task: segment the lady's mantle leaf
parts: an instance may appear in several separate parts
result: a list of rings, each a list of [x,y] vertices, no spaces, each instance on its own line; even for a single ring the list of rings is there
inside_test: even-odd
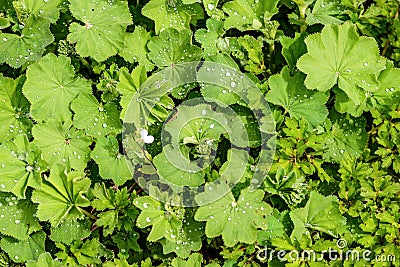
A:
[[[72,126],[70,122],[60,123],[50,119],[48,122],[34,125],[32,132],[34,137],[34,143],[38,145],[41,149],[44,160],[52,166],[59,163],[64,164],[68,169],[72,168],[76,170],[83,170],[86,166],[86,164],[89,159],[90,150],[89,147],[92,141],[84,134],[83,130],[77,130]]]
[[[141,85],[147,78],[146,70],[144,66],[139,66],[134,68],[131,73],[125,68],[121,69],[119,77],[119,82],[117,85],[117,90],[121,93],[121,97],[120,104],[122,108],[120,115],[120,118],[127,122],[131,122],[132,119],[129,118],[132,116],[137,118],[133,121],[141,121],[136,117],[140,116],[140,112],[134,112],[130,114],[126,114],[126,110],[131,103],[134,95],[139,90]],[[136,105],[140,105],[139,101]],[[127,118],[124,117],[127,116]],[[140,110],[142,109],[137,109]]]
[[[175,148],[171,145],[168,145],[163,148],[163,152],[159,154],[155,157],[153,161],[154,165],[157,169],[157,173],[165,180],[173,185],[180,186],[188,186],[195,187],[200,185],[204,183],[204,176],[205,174],[201,167],[200,167],[195,164],[190,164],[190,159],[183,156],[179,148]]]
[[[27,70],[27,79],[23,87],[23,92],[31,104],[31,114],[34,119],[41,122],[42,121],[54,118],[60,121],[65,121],[71,118],[71,113],[69,107],[71,101],[80,93],[91,93],[90,83],[84,79],[75,77],[74,68],[70,63],[71,59],[64,56],[57,57],[53,54],[48,54],[37,62],[29,66]]]
[[[34,215],[36,211],[36,207],[30,201],[26,200],[17,200],[15,196],[9,193],[0,193],[0,233],[3,235],[9,236],[19,240],[27,240],[30,234],[41,229],[41,227],[38,223]]]
[[[165,0],[151,0],[143,7],[142,12],[143,15],[151,19],[155,22],[155,30],[157,34],[167,28],[173,28],[178,30],[189,29],[189,23],[203,16],[201,7],[198,3],[187,5],[180,3],[180,1],[171,1],[179,3],[174,3],[174,6],[169,5]]]
[[[198,253],[193,253],[195,254],[191,254],[187,261],[184,260],[179,258],[176,258],[172,260],[171,265],[173,267],[184,267],[188,266],[195,267],[201,267],[202,263],[203,257],[202,255]]]
[[[325,139],[325,148],[324,159],[333,161],[339,163],[346,158],[346,154],[349,154],[354,157],[359,157],[362,153],[366,145],[368,140],[368,136],[365,130],[366,121],[364,117],[357,118],[353,118],[349,115],[342,115],[337,113],[333,111],[330,116],[332,123],[331,129],[329,130]]]
[[[191,218],[187,218],[182,228],[178,233],[177,239],[173,241],[165,238],[159,241],[163,246],[163,253],[166,255],[174,251],[178,256],[182,258],[186,258],[190,255],[191,251],[197,251],[201,249],[202,245],[202,236],[204,236],[204,223],[195,221]]]
[[[289,70],[286,66],[280,74],[274,75],[269,78],[269,84],[271,89],[266,96],[266,100],[276,105],[280,105],[289,113],[291,117],[297,119],[305,118],[313,129],[314,128],[322,123],[328,115],[328,110],[325,105],[330,95],[326,92],[309,91],[304,85],[305,74],[298,73],[294,76],[290,76]]]
[[[332,196],[326,197],[314,191],[312,191],[309,199],[304,208],[295,209],[290,212],[290,217],[294,224],[294,228],[290,238],[300,241],[303,235],[310,236],[312,230],[317,230],[331,235],[336,236],[341,228],[345,226],[346,220],[339,211],[338,201],[336,197]]]
[[[1,239],[0,243],[0,247],[11,257],[14,262],[23,262],[31,260],[37,260],[40,254],[45,252],[45,244],[46,234],[42,231],[32,234],[27,240],[19,241],[9,237],[5,237]]]
[[[151,71],[154,67],[153,63],[148,60],[147,55],[148,51],[147,48],[147,44],[151,37],[150,33],[146,31],[142,26],[136,26],[133,33],[125,33],[124,44],[122,51],[120,51],[120,55],[127,61],[131,63],[138,62],[140,66],[144,66],[147,71]]]
[[[1,174],[0,177],[0,191],[12,193],[19,198],[25,198],[25,194],[28,186],[35,188],[40,187],[41,181],[41,173],[46,170],[47,164],[41,159],[40,152],[36,147],[31,145],[25,135],[20,135],[15,138],[13,143],[9,142],[0,145],[0,157],[2,160],[0,167]]]
[[[104,136],[110,134],[114,134],[119,133],[122,127],[119,117],[119,112],[117,107],[114,103],[110,102],[104,105],[100,104],[95,97],[91,94],[80,94],[71,104],[71,108],[75,114],[73,120],[75,126],[80,129],[84,129],[87,135],[94,136]]]
[[[48,252],[44,253],[42,253],[39,257],[37,261],[28,261],[26,264],[27,267],[63,267],[62,263],[61,262],[57,260],[53,260],[50,253]]]
[[[13,138],[17,135],[23,133],[28,134],[32,126],[32,122],[28,117],[29,107],[29,103],[22,93],[22,85],[24,81],[23,77],[15,80],[1,76],[0,81],[0,143],[9,140]]]
[[[52,170],[48,179],[43,182],[41,188],[33,190],[32,199],[33,203],[38,203],[37,217],[43,221],[49,221],[55,228],[62,222],[67,219],[73,219],[83,218],[82,207],[87,207],[90,203],[83,194],[87,192],[91,183],[90,179],[84,177],[83,173],[75,171],[67,173],[62,165],[55,165]]]
[[[137,226],[140,228],[144,228],[152,225],[152,229],[147,238],[148,241],[156,241],[164,237],[172,241],[176,241],[179,232],[182,226],[182,222],[179,216],[168,210],[160,202],[149,196],[139,197],[140,198],[135,199],[134,204],[137,208],[141,209],[141,213],[137,219]]]
[[[149,53],[148,55],[151,61],[155,63],[156,66],[161,67],[169,67],[181,62],[188,62],[195,61],[200,59],[202,54],[201,48],[191,44],[191,32],[187,30],[178,31],[172,28],[169,28],[161,32],[159,36],[152,37],[148,45]]]
[[[353,100],[354,104],[359,105],[361,100],[357,91],[359,86],[366,91],[376,91],[380,87],[376,77],[385,67],[385,60],[381,59],[376,41],[372,38],[368,37],[359,37],[356,31],[356,27],[348,22],[342,25],[329,25],[325,26],[321,33],[314,34],[305,39],[308,51],[308,53],[302,56],[297,63],[297,67],[303,72],[307,74],[305,81],[305,85],[310,89],[316,89],[320,91],[326,91],[330,89],[337,83],[339,88],[345,92],[349,98]]]
[[[248,0],[234,0],[224,4],[223,9],[229,16],[227,16],[224,25],[225,29],[236,28],[241,31],[254,30],[258,30],[266,25],[272,17],[274,15],[279,11],[277,7],[278,1],[270,1]]]
[[[18,68],[27,62],[38,60],[42,55],[45,49],[45,47],[52,43],[54,39],[49,27],[49,22],[44,19],[40,19],[30,16],[26,21],[21,33],[21,35],[6,33],[0,33],[0,43],[2,47],[0,50],[0,63],[5,62],[14,68]]]
[[[132,24],[132,20],[127,1],[121,0],[110,1],[102,0],[88,0],[84,1],[78,0],[70,0],[70,10],[74,17],[83,23],[83,25],[73,22],[70,26],[70,33],[67,38],[69,42],[76,43],[76,50],[78,54],[84,57],[90,56],[99,62],[106,60],[107,58],[116,54],[123,48],[124,37],[124,33],[128,25]]]
[[[54,23],[58,20],[59,16],[59,11],[62,0],[48,0],[44,1],[30,0],[19,0],[13,2],[14,7],[19,17],[21,18],[28,15],[37,17],[45,19],[52,23]]]
[[[83,239],[88,237],[91,233],[90,228],[91,230],[91,222],[88,220],[74,220],[68,219],[60,223],[58,227],[51,228],[51,234],[50,239],[56,242],[61,242],[65,244],[70,244],[74,241]]]
[[[266,228],[264,215],[272,211],[271,207],[262,201],[264,194],[263,190],[258,190],[251,192],[248,188],[242,190],[238,200],[235,199],[231,192],[216,201],[200,207],[195,214],[195,220],[200,221],[207,221],[205,234],[210,238],[222,235],[225,245],[231,247],[240,242],[251,244],[255,242],[257,238],[257,228]],[[200,203],[207,200],[209,194],[214,194],[215,187],[206,187],[206,191],[196,197],[196,201]]]
[[[97,141],[97,143],[91,155],[94,160],[99,166],[99,171],[101,176],[105,179],[112,179],[116,185],[123,185],[127,180],[132,179],[132,167],[128,160],[124,155],[119,152],[119,147],[117,139],[114,137],[111,136],[107,137],[100,137]]]

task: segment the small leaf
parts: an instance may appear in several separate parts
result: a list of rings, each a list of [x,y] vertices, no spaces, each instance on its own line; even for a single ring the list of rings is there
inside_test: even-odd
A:
[[[125,30],[128,25],[132,24],[132,20],[127,1],[113,1],[99,0],[101,1],[91,0],[84,1],[76,0],[70,0],[70,10],[73,16],[84,25],[73,22],[69,25],[70,33],[67,38],[69,42],[76,43],[76,50],[80,56],[85,57],[89,56],[99,62],[101,62],[118,53],[123,47]]]
[[[201,267],[202,261],[203,258],[201,254],[197,253],[193,253],[195,254],[191,254],[189,258],[186,261],[179,258],[176,258],[172,260],[171,265],[174,267],[184,267],[188,266],[195,267]]]
[[[0,193],[0,233],[3,235],[12,237],[18,240],[27,240],[30,234],[37,231],[41,229],[41,227],[34,216],[36,211],[36,207],[30,201],[26,200],[17,200],[15,196],[11,194],[5,193]]]
[[[42,151],[43,158],[52,166],[61,163],[65,165],[68,169],[83,170],[90,158],[89,156],[90,152],[89,146],[92,142],[91,139],[84,134],[83,130],[77,130],[72,126],[70,122],[60,123],[53,120],[50,120],[42,124],[35,124],[32,131],[34,138],[34,142]]]
[[[119,152],[119,147],[117,139],[114,137],[110,136],[108,137],[101,137],[98,139],[95,147],[91,154],[91,156],[94,160],[99,166],[99,171],[102,178],[107,179],[112,179],[116,185],[122,185],[128,180],[133,178],[132,172],[133,174],[132,166],[126,156]]]
[[[32,126],[32,123],[29,119],[29,103],[25,97],[22,93],[22,85],[25,79],[21,77],[14,80],[10,78],[0,77],[0,143],[9,140],[22,133],[30,135],[30,130]]]
[[[71,104],[71,109],[75,112],[73,120],[74,125],[79,129],[84,129],[86,134],[94,137],[101,136],[105,136],[111,134],[118,134],[122,130],[122,126],[120,120],[120,115],[117,107],[113,102],[109,102],[104,105],[99,103],[95,97],[91,94],[80,94],[77,98],[73,100]]]
[[[233,0],[235,1],[230,1],[224,4],[223,7],[224,12],[228,14],[225,20],[224,25],[225,29],[235,28],[241,31],[254,30],[258,30],[264,27],[277,12],[278,14],[278,7],[277,9],[278,1],[269,1],[247,0]]]
[[[42,230],[31,235],[27,240],[19,241],[9,237],[3,237],[0,241],[0,247],[6,252],[7,252],[11,259],[15,262],[22,263],[26,261],[33,260],[37,260],[39,257],[39,255],[45,252],[45,243],[46,235]]]
[[[0,43],[2,47],[0,51],[0,63],[5,62],[14,68],[18,68],[26,63],[40,59],[45,50],[46,47],[53,42],[54,38],[50,30],[50,24],[47,20],[35,18],[34,16],[30,16],[25,22],[24,28],[22,30],[21,35],[6,33],[0,33]]]
[[[151,71],[154,67],[153,63],[147,58],[148,51],[147,44],[151,37],[150,33],[146,31],[142,26],[136,26],[133,33],[125,33],[124,42],[124,47],[119,53],[125,60],[131,63],[138,62],[140,67],[141,66],[145,67],[146,71]]]
[[[70,219],[63,221],[56,227],[51,227],[51,232],[50,239],[56,242],[61,242],[68,245],[72,243],[72,242],[76,240],[80,240],[86,238],[91,234],[90,227],[90,220],[73,220]]]
[[[364,117],[357,118],[353,118],[348,115],[341,115],[336,112],[332,111],[330,116],[332,123],[332,128],[329,130],[325,139],[325,151],[323,156],[325,160],[331,160],[340,163],[345,159],[346,154],[349,154],[357,159],[361,155],[366,145],[368,140],[368,136],[365,130],[366,121]]]
[[[91,93],[90,82],[82,78],[75,77],[74,69],[71,63],[71,59],[62,55],[58,57],[53,54],[48,54],[37,62],[29,66],[26,73],[27,79],[23,87],[23,92],[31,104],[31,114],[34,119],[40,122],[53,118],[59,121],[66,121],[72,117],[69,107],[72,100],[80,93]]]
[[[155,30],[157,34],[158,34],[167,28],[173,28],[177,30],[189,29],[189,22],[195,22],[198,18],[202,18],[203,14],[202,15],[203,11],[201,7],[198,3],[187,5],[180,3],[176,3],[176,5],[174,0],[174,5],[170,5],[164,0],[150,0],[142,9],[142,14],[147,17],[151,19],[155,22]]]
[[[192,46],[191,37],[191,32],[187,30],[183,30],[179,31],[173,28],[169,28],[161,32],[159,36],[152,37],[148,45],[149,52],[148,56],[151,61],[155,63],[156,66],[161,67],[168,67],[173,66],[178,63],[195,61],[201,59],[201,49],[193,44]]]
[[[284,68],[281,74],[274,75],[269,78],[269,84],[271,89],[266,96],[266,100],[276,105],[282,106],[290,115],[290,117],[297,119],[305,118],[308,122],[310,127],[314,128],[321,124],[328,116],[328,110],[325,105],[329,98],[329,94],[325,92],[311,91],[304,86],[305,75],[298,73],[294,76],[290,76],[288,68]]]
[[[26,267],[63,267],[62,263],[60,261],[52,259],[51,254],[48,252],[47,252],[40,254],[40,255],[37,260],[38,261],[29,261],[26,263]]]
[[[231,247],[240,242],[248,244],[253,244],[257,238],[257,228],[266,228],[264,214],[269,213],[271,210],[270,206],[262,201],[264,194],[264,192],[260,190],[250,192],[249,187],[242,190],[237,201],[230,192],[217,200],[204,206],[200,206],[195,215],[195,220],[200,221],[206,221],[206,232],[207,237],[212,238],[222,235],[222,237],[226,246]],[[206,186],[206,191],[196,196],[196,201],[201,204],[204,200],[206,203],[210,193],[214,195],[215,189],[211,190]]]
[[[87,207],[90,203],[83,194],[87,192],[91,183],[90,179],[84,177],[81,172],[66,172],[63,166],[57,165],[52,168],[50,176],[47,180],[43,181],[42,185],[40,189],[35,189],[32,194],[32,200],[34,203],[38,203],[37,217],[43,221],[49,221],[53,227],[59,226],[64,220],[69,219],[73,220],[84,217],[83,214],[82,207]]]
[[[41,176],[42,172],[46,171],[47,165],[41,158],[40,151],[34,146],[29,143],[27,138],[24,134],[16,137],[13,143],[9,142],[0,145],[0,157],[2,160],[0,167],[1,172],[0,179],[0,191],[12,193],[19,198],[25,198],[27,187],[39,188],[41,184]]]
[[[138,218],[136,223],[139,228],[144,228],[152,225],[152,228],[147,238],[148,241],[156,241],[164,237],[175,242],[182,225],[181,217],[185,214],[177,215],[170,211],[162,204],[160,202],[149,196],[145,196],[134,199],[134,205],[141,210],[141,212]]]
[[[294,224],[294,228],[291,237],[294,240],[301,241],[303,235],[310,237],[311,233],[311,230],[317,230],[323,232],[332,236],[337,237],[338,233],[346,224],[346,220],[339,211],[338,200],[335,196],[328,196],[326,197],[312,190],[309,200],[308,200],[304,208],[295,209],[290,212],[290,217]]]

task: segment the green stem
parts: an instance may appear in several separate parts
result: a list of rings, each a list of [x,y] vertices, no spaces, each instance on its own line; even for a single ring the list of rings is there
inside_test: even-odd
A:
[[[306,16],[306,11],[308,6],[306,5],[302,6],[297,7],[299,8],[299,20],[301,24],[300,26],[300,30],[301,32],[305,32],[307,30],[307,26],[305,18]]]
[[[90,64],[89,64],[87,60],[82,57],[79,57],[80,62],[87,68],[90,75],[93,75],[92,68]]]

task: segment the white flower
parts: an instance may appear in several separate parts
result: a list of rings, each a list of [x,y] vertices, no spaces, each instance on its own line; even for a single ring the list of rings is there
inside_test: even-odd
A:
[[[143,129],[140,131],[141,141],[142,139],[144,143],[149,144],[153,142],[154,141],[154,137],[152,135],[148,135],[148,131],[146,129]]]

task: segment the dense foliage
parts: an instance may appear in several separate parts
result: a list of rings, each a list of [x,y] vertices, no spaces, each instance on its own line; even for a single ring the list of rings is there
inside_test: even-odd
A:
[[[0,266],[44,267],[49,266],[209,266],[400,266],[400,41],[399,2],[395,0],[149,0],[2,0],[0,7]],[[244,73],[257,87],[262,95],[245,95],[258,108],[262,97],[269,103],[275,123],[276,151],[268,174],[257,189],[251,188],[251,180],[261,156],[262,132],[251,107],[234,93],[209,84],[192,82],[161,93],[140,86],[160,70],[193,60],[213,62]],[[150,197],[140,184],[157,175],[181,186],[197,186],[221,179],[227,182],[224,197],[209,202],[213,186],[207,186],[195,199],[202,206],[186,207],[176,205],[180,201],[154,187],[148,188],[157,199]],[[322,257],[317,261],[306,259],[265,260],[257,256],[265,246],[274,250],[314,250],[319,256],[328,248],[338,249],[338,239],[353,251],[371,251],[371,259],[347,260]],[[162,124],[183,155],[182,162],[201,161],[206,167],[185,171],[167,161],[172,146],[162,146],[161,135]],[[133,133],[136,141],[128,144],[129,150],[123,152],[124,137],[121,133],[127,121],[149,126]],[[200,96],[223,103],[236,115],[206,102],[187,106],[180,103]],[[249,151],[244,151],[241,138],[229,139],[239,124],[243,124],[248,135]],[[207,119],[196,117],[201,113],[222,117],[222,123],[215,124],[212,116]],[[393,255],[396,260],[378,261],[378,255]],[[150,109],[147,105],[155,93],[161,95]],[[223,128],[224,122],[232,121],[232,128]],[[228,80],[228,87],[237,87],[238,83]],[[129,110],[133,98],[138,109]],[[227,185],[231,179],[237,182],[232,188]],[[125,164],[129,157],[136,165]],[[147,107],[150,116],[142,118]]]

